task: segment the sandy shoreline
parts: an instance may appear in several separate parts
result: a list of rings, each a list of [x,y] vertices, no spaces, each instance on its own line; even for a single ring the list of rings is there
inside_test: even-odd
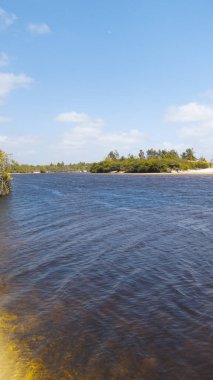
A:
[[[129,175],[133,176],[134,175],[139,176],[137,175],[144,176],[170,176],[195,175],[212,175],[213,173],[213,168],[209,168],[205,169],[190,170],[184,171],[173,171],[169,173],[164,172],[160,173],[135,173],[119,172],[99,173],[94,173],[86,172],[88,173],[74,172],[67,172],[49,173],[38,173],[42,175],[42,176],[46,174],[85,174],[108,175]],[[35,175],[35,173],[11,173],[12,177],[14,175]]]
[[[172,176],[193,175],[213,175],[213,168],[206,168],[208,169],[204,169],[190,170],[192,169],[185,171],[173,171],[170,173],[129,173],[121,172],[113,173],[109,173],[107,174],[120,175],[151,175],[157,176],[155,175],[162,176]],[[100,174],[102,174],[101,172]]]
[[[180,174],[213,174],[213,168],[208,168],[206,169],[202,169],[192,170],[188,170],[183,172],[177,173]]]

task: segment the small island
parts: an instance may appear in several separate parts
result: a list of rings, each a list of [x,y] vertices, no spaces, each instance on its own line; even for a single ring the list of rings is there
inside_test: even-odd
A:
[[[122,156],[120,157],[118,151],[111,151],[106,158],[102,161],[95,163],[91,164],[90,168],[90,172],[95,173],[176,173],[191,170],[206,169],[210,167],[210,165],[203,156],[197,159],[192,148],[188,148],[180,156],[176,150],[162,150],[148,149],[145,155],[144,150],[140,150],[138,156],[130,154],[126,157]]]

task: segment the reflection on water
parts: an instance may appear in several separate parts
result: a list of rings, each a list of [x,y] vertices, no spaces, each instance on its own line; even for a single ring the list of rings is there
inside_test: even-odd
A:
[[[213,367],[212,356],[212,324],[213,315],[212,266],[213,262],[211,229],[213,220],[213,177],[158,177],[124,177],[91,175],[56,175],[26,176],[14,177],[14,190],[12,196],[0,201],[0,380],[61,380],[66,379],[81,380],[134,379],[138,380],[173,379],[211,379]]]

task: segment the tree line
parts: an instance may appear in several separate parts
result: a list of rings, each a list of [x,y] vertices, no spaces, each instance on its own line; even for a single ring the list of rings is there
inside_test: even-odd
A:
[[[193,148],[189,148],[180,154],[174,150],[156,150],[152,148],[146,151],[146,154],[141,148],[139,151],[137,156],[130,154],[126,157],[124,156],[120,156],[117,150],[111,151],[109,153],[104,160],[94,163],[90,163],[80,162],[76,164],[66,164],[62,161],[55,164],[51,163],[47,165],[32,165],[22,164],[10,159],[6,153],[0,150],[0,196],[9,194],[11,190],[11,178],[10,173],[48,173],[71,172],[79,172],[104,173],[116,172],[137,173],[166,173],[174,171],[193,169],[208,168],[210,165],[204,157],[196,158]]]
[[[183,153],[179,154],[174,150],[156,150],[152,148],[147,150],[146,155],[142,149],[139,152],[137,156],[130,154],[126,157],[120,156],[117,150],[110,151],[106,158],[102,161],[95,163],[91,164],[90,171],[93,173],[126,172],[127,173],[168,173],[174,171],[181,171],[191,169],[195,169],[208,168],[209,164],[204,157],[196,158],[193,148],[187,148]]]
[[[121,156],[120,156],[117,150],[111,151],[109,153],[106,158],[107,159],[111,159],[113,160],[129,158],[131,159],[135,158],[146,159],[160,158],[162,159],[166,158],[171,159],[181,159],[189,161],[198,161],[196,160],[202,161],[206,161],[205,157],[200,157],[198,160],[196,157],[193,148],[187,148],[184,152],[180,154],[175,150],[174,149],[170,150],[156,150],[152,148],[147,150],[145,154],[144,150],[140,149],[137,157],[129,153],[127,157]]]
[[[89,171],[90,164],[83,162],[78,163],[74,164],[66,164],[62,161],[55,164],[51,163],[46,165],[38,165],[20,164],[17,162],[13,160],[12,159],[8,168],[10,173],[20,173],[24,174],[30,173],[28,174],[40,172],[41,173],[58,173],[65,172],[63,173],[70,172],[80,172]]]

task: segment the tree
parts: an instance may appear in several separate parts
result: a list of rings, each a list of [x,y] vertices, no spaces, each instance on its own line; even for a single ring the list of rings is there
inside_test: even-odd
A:
[[[145,159],[145,155],[143,150],[141,148],[138,155],[138,157],[141,159]]]
[[[203,156],[202,155],[199,159],[199,161],[202,161],[207,162],[205,157]]]
[[[152,149],[147,150],[146,154],[148,159],[153,158],[158,158],[159,156],[158,152],[154,149],[150,148]]]
[[[165,150],[159,150],[158,153],[158,157],[162,158],[173,159],[179,159],[179,156],[177,152],[174,149],[169,151]]]
[[[108,155],[107,154],[107,159],[114,160],[120,159],[119,158],[119,154],[117,150],[113,151],[110,151]]]
[[[0,172],[4,172],[8,166],[9,164],[9,159],[8,155],[4,152],[0,150]]]
[[[8,155],[4,152],[0,150],[0,196],[7,195],[11,191],[11,187],[10,183],[12,179],[10,175],[9,175],[7,171],[9,166],[9,159]]]
[[[184,159],[190,161],[195,161],[197,160],[195,156],[193,148],[189,148],[184,151],[186,152],[183,152],[181,156],[183,160]]]
[[[57,165],[57,167],[64,167],[65,166],[63,160],[62,162],[58,162]]]
[[[169,156],[168,158],[175,159],[179,159],[180,158],[178,152],[175,150],[173,149],[168,152]]]

